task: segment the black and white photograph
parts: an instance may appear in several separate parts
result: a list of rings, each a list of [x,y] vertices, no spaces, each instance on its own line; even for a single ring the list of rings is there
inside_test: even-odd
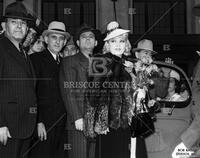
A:
[[[200,158],[200,0],[0,0],[0,132],[0,158]]]

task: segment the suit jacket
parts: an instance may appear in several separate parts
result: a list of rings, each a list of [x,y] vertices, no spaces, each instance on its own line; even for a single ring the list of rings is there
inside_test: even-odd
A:
[[[79,119],[84,117],[84,103],[83,105],[85,87],[80,85],[79,83],[83,82],[81,83],[87,82],[87,73],[89,64],[89,60],[80,52],[72,56],[70,56],[63,59],[61,64],[60,73],[60,86],[62,95],[67,112],[68,113],[67,118],[67,123],[68,129],[75,129],[74,122]]]
[[[3,36],[0,40],[0,127],[7,126],[9,130],[12,137],[15,138],[25,138],[30,137],[34,129],[35,125],[37,110],[35,88],[35,84],[34,73],[32,65],[30,60],[27,55],[27,60],[22,56],[18,50],[10,40]]]
[[[39,53],[35,53],[30,56],[31,59],[34,67],[37,78],[36,91],[37,95],[38,113],[38,123],[42,121],[45,125],[45,126],[49,127],[56,123],[56,126],[64,126],[65,124],[65,117],[61,118],[65,113],[65,109],[63,101],[61,95],[59,87],[59,64],[57,64],[51,53],[47,50],[44,51]],[[55,122],[58,120],[61,119],[58,123]]]

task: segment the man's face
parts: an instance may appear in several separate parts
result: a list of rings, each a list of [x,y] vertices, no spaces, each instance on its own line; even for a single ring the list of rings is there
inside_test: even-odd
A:
[[[136,57],[142,61],[144,63],[149,63],[149,64],[153,62],[151,51],[146,50],[142,50],[139,52],[135,52]]]
[[[148,58],[151,57],[151,51],[141,50],[142,51],[138,52],[138,58],[140,59],[144,58]]]
[[[77,50],[75,45],[67,45],[67,47],[66,45],[64,49],[63,52],[64,57],[73,55],[77,53]]]
[[[21,42],[25,36],[27,32],[28,28],[27,26],[27,22],[21,19],[16,19],[8,18],[6,22],[3,24],[4,30],[5,28],[5,33],[8,38],[13,41],[16,41]]]
[[[78,47],[79,45],[80,50],[88,50],[92,51],[97,44],[97,41],[95,40],[95,36],[93,32],[89,31],[87,32],[85,32],[81,34],[78,41],[77,42]]]
[[[65,44],[66,42],[64,35],[59,34],[55,33],[53,33],[49,34],[49,35],[45,37],[45,41],[47,44],[47,46],[52,53],[57,53],[55,54],[59,53]]]

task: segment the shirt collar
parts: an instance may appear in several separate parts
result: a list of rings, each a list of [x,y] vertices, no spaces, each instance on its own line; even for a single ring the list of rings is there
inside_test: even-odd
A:
[[[50,52],[54,59],[55,61],[57,59],[57,55],[56,54],[51,52],[49,48],[47,48],[49,52]],[[59,54],[58,55],[59,57]]]

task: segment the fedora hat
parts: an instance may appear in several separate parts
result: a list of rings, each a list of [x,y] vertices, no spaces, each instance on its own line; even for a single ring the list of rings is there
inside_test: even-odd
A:
[[[66,28],[64,23],[63,22],[55,21],[54,21],[50,23],[47,30],[43,31],[42,36],[45,37],[43,36],[48,36],[49,34],[54,33],[64,35],[67,40],[70,36],[70,35],[67,31],[66,33]]]
[[[137,45],[137,48],[133,48],[132,50],[133,52],[137,52],[143,50],[150,51],[152,55],[156,54],[157,52],[153,50],[153,42],[152,41],[147,39],[142,39],[144,40],[139,41]]]
[[[105,39],[103,40],[106,41],[115,37],[119,36],[123,34],[125,34],[131,31],[129,30],[127,30],[119,28],[119,23],[115,21],[110,22],[107,26],[107,35]]]
[[[97,37],[98,30],[95,29],[91,27],[86,24],[84,24],[77,30],[76,35],[74,41],[75,43],[78,39],[79,40],[81,34],[87,32],[92,32],[95,36],[95,40]]]
[[[5,10],[5,14],[4,14],[2,19],[5,20],[7,18],[23,19],[24,20],[33,20],[29,15],[26,8],[22,2],[16,1],[18,2],[14,2],[8,5]]]

